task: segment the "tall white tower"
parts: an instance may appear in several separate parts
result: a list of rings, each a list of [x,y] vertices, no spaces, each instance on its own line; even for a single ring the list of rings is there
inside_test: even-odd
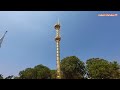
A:
[[[60,79],[61,79],[61,75],[60,62],[60,39],[61,41],[60,32],[60,26],[59,19],[57,23],[56,23],[54,27],[56,31],[56,35],[55,39],[56,43],[56,57],[58,58],[56,58],[57,72],[57,77],[55,78]]]

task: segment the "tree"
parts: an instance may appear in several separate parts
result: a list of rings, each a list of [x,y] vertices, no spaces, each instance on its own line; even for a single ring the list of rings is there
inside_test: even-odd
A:
[[[3,75],[1,73],[0,75],[0,79],[3,79]]]
[[[37,78],[38,79],[49,79],[51,75],[50,70],[48,67],[44,66],[41,64],[34,67],[34,68],[36,72]]]
[[[109,62],[106,60],[98,58],[92,58],[88,60],[87,60],[86,64],[88,64],[86,66],[88,74],[87,73],[88,77],[88,78],[95,79],[109,79],[118,78],[119,76],[118,72],[119,74],[119,65],[115,62]]]
[[[11,79],[15,76],[11,75],[9,76],[8,76],[4,79]]]
[[[56,79],[56,70],[52,70],[50,71],[51,75],[51,79]]]
[[[111,72],[111,73],[110,76],[111,74],[111,79],[120,79],[120,65],[115,61],[111,62],[110,63],[110,68],[109,68]]]
[[[24,70],[19,72],[20,79],[35,79],[35,70],[32,68],[27,68]]]
[[[63,76],[64,79],[83,79],[85,74],[85,67],[84,62],[80,61],[80,59],[75,56],[70,56],[68,57],[67,57],[61,60],[61,69]]]
[[[19,79],[46,79],[50,78],[51,75],[50,70],[48,67],[44,66],[41,64],[39,65],[38,65],[33,68],[27,68],[24,70],[19,72],[19,77],[20,75]]]
[[[20,77],[16,76],[14,76],[13,79],[22,79]]]

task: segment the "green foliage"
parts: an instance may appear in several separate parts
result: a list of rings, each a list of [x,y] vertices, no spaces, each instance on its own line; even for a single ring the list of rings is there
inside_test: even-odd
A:
[[[119,78],[119,73],[118,75],[119,71],[119,65],[115,62],[112,63],[107,61],[107,60],[102,59],[98,58],[92,58],[88,60],[87,60],[86,64],[88,64],[86,66],[88,74],[88,77],[92,79],[108,79]]]
[[[85,66],[83,62],[79,60],[80,59],[75,56],[69,56],[71,57],[67,57],[62,60],[61,61],[61,70],[63,74],[63,78],[66,79],[80,79],[84,78],[85,72]]]
[[[39,65],[38,65],[33,68],[27,68],[24,70],[19,72],[20,79],[46,79],[50,78],[50,69],[48,67],[44,66],[41,64]]]
[[[1,73],[0,75],[0,79],[3,79],[3,75]]]
[[[75,56],[70,56],[68,57],[67,57],[61,60],[61,71],[62,79],[89,79],[87,78],[94,79],[120,79],[120,66],[116,61],[110,62],[107,60],[102,59],[98,58],[94,58],[88,59],[86,62],[86,66],[81,60]],[[51,70],[47,67],[41,64],[39,65],[38,65],[33,68],[26,68],[26,69],[19,72],[19,76],[15,76],[11,75],[6,77],[7,78],[3,78],[3,76],[4,75],[0,74],[0,79],[52,79],[56,79],[56,70]]]
[[[13,79],[20,79],[20,77],[16,76],[14,76]]]
[[[24,70],[19,72],[20,78],[21,79],[32,79],[33,77],[33,69],[31,68],[27,68]]]
[[[8,76],[4,79],[11,79],[15,76],[11,75],[9,76]]]
[[[120,65],[115,61],[111,62],[110,63],[110,68],[109,68],[111,72],[111,79],[120,79]]]
[[[34,68],[36,72],[37,76],[37,79],[49,79],[51,75],[50,73],[50,69],[48,67],[44,66],[41,64],[34,67]]]
[[[51,70],[51,79],[56,79],[56,70]]]

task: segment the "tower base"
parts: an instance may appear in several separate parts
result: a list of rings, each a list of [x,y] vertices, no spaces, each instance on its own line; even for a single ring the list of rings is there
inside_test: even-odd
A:
[[[61,79],[61,77],[59,76],[55,77],[58,79]]]

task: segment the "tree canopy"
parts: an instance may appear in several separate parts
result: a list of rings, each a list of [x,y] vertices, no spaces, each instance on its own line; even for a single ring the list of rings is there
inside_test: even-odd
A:
[[[19,72],[19,75],[21,79],[46,79],[50,78],[50,69],[48,67],[44,66],[41,64],[39,65],[38,65],[33,68],[27,68],[24,70]]]
[[[106,60],[98,58],[92,58],[88,60],[87,60],[86,64],[87,72],[88,77],[92,79],[110,79],[119,78],[119,70],[120,68],[118,63],[116,62],[109,62]]]
[[[91,58],[89,59],[85,62],[81,61],[78,57],[74,56],[70,56],[66,57],[62,59],[60,64],[61,66],[61,71],[62,79],[120,79],[120,66],[118,62],[117,61],[113,61],[111,62],[108,60],[103,59],[99,58]],[[48,67],[41,64],[37,65],[32,68],[27,68],[19,72],[19,75],[17,76],[10,75],[4,78],[2,74],[0,74],[0,79],[56,79],[56,74],[57,76],[56,71],[58,70],[48,68]]]
[[[0,79],[3,79],[3,75],[1,73],[0,75]]]
[[[71,57],[67,57],[61,60],[61,69],[63,76],[64,79],[80,79],[84,78],[85,72],[85,67],[84,62],[80,61],[80,59],[75,56],[69,56]]]

